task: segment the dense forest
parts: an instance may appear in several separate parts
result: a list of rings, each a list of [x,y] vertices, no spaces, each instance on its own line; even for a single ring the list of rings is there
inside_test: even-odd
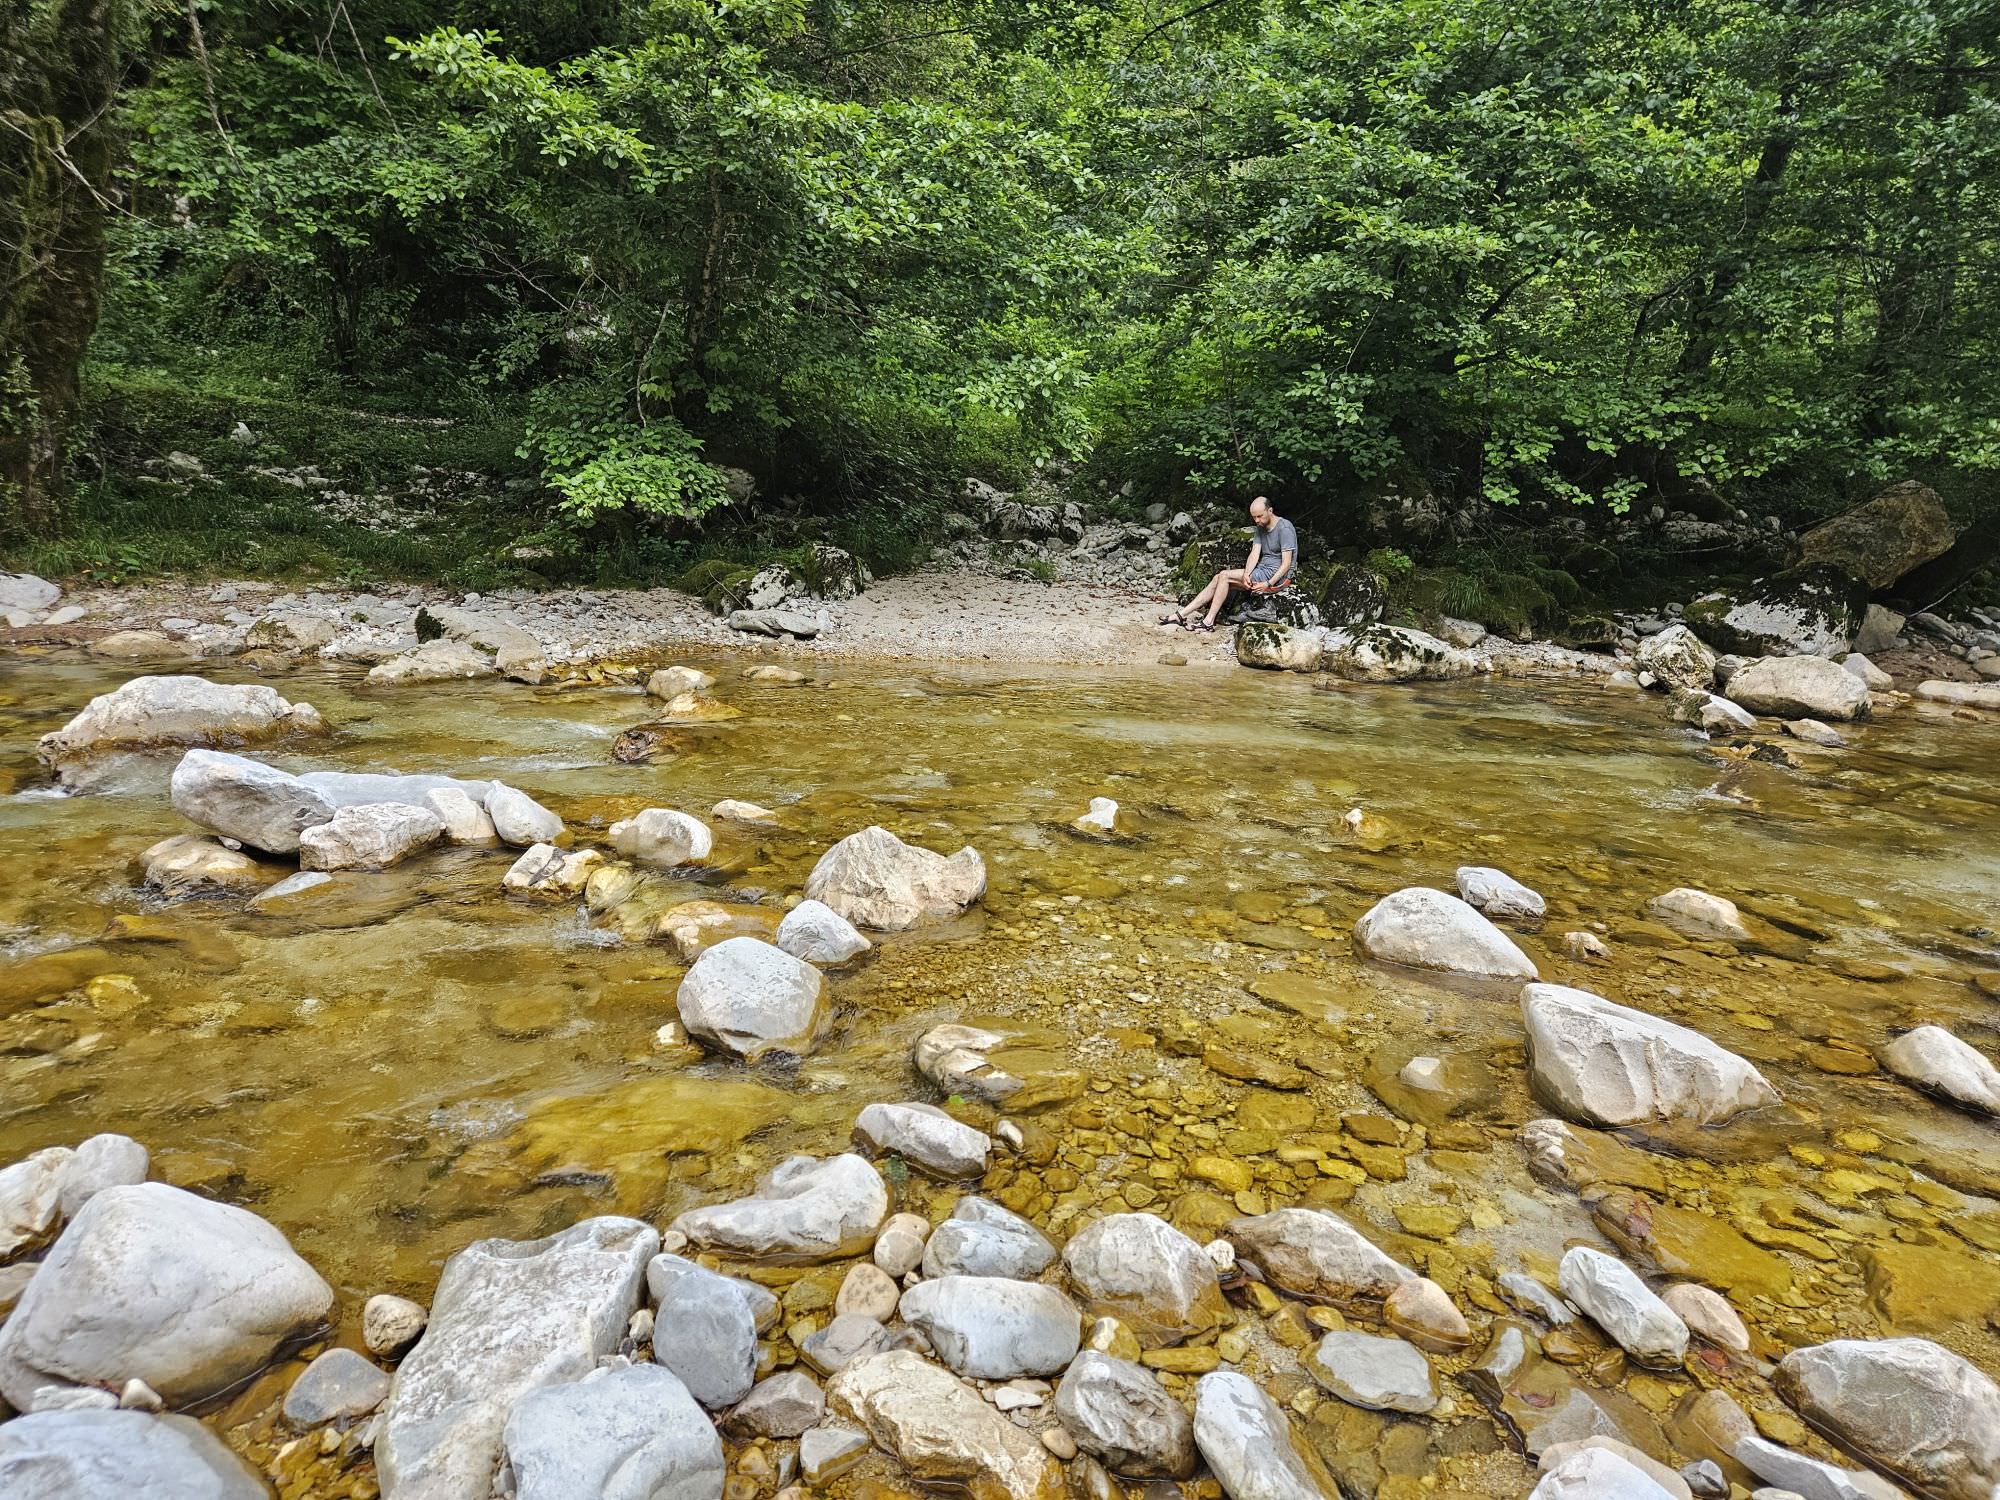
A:
[[[14,556],[95,571],[246,559],[213,507],[179,517],[161,465],[230,463],[238,525],[283,534],[302,468],[358,485],[417,485],[442,521],[375,565],[443,567],[476,582],[529,558],[541,577],[643,578],[690,542],[817,527],[891,563],[971,475],[1130,505],[1238,502],[1261,490],[1321,529],[1478,567],[1532,522],[1598,537],[1553,559],[1573,571],[1652,568],[1600,540],[1615,517],[1649,514],[1809,523],[1903,477],[1930,482],[1977,535],[2000,503],[2000,5],[1990,0],[1126,0],[1064,5],[848,0],[7,0],[0,8],[0,497]]]

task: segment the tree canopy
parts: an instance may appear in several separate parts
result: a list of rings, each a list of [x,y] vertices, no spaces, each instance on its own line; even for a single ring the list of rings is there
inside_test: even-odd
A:
[[[70,399],[34,371],[35,309],[24,306],[52,182],[86,209],[80,265],[107,257],[93,370],[437,416],[493,414],[513,437],[532,495],[529,534],[560,551],[612,530],[684,523],[726,500],[729,466],[815,506],[945,491],[967,472],[1017,479],[1052,461],[1085,465],[1160,497],[1272,495],[1331,513],[1383,485],[1420,484],[1469,503],[1628,506],[1720,491],[1828,511],[1885,479],[1922,475],[1968,507],[1990,506],[2000,448],[2000,4],[1993,0],[1117,0],[1063,6],[891,0],[193,0],[116,18],[114,5],[8,0],[19,47],[71,49],[8,79],[9,181],[40,184],[6,220],[17,289],[3,305],[9,421],[23,432]],[[75,171],[19,142],[71,138],[90,104],[51,97],[95,67],[116,98]]]

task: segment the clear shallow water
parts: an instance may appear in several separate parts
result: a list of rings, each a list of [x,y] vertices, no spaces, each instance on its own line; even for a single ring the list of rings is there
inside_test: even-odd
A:
[[[689,731],[690,752],[653,766],[616,764],[609,742],[656,707],[635,689],[455,685],[372,692],[353,673],[310,670],[261,680],[323,711],[335,735],[269,752],[284,767],[445,772],[518,784],[564,815],[580,844],[647,804],[705,811],[726,796],[777,808],[776,828],[719,827],[715,867],[686,894],[783,902],[830,842],[872,821],[943,851],[974,844],[992,872],[986,904],[951,924],[895,939],[834,984],[837,1030],[800,1066],[751,1070],[656,1048],[683,966],[669,946],[618,942],[571,906],[503,896],[507,852],[451,851],[372,877],[309,918],[253,915],[235,901],[158,902],[135,886],[137,853],[184,826],[164,795],[172,756],[123,768],[104,795],[49,798],[33,741],[130,674],[108,666],[13,657],[0,675],[0,1162],[109,1128],[146,1141],[160,1176],[248,1206],[276,1222],[339,1290],[346,1330],[372,1291],[427,1297],[445,1256],[480,1235],[534,1236],[608,1210],[655,1217],[740,1190],[789,1149],[839,1149],[862,1103],[928,1095],[906,1060],[912,1038],[942,1019],[1001,1016],[1040,1023],[1103,1090],[1163,1089],[1172,1103],[1146,1153],[1090,1151],[1087,1169],[1015,1186],[1055,1232],[1121,1194],[1190,1220],[1213,1210],[1214,1186],[1154,1168],[1213,1147],[1188,1127],[1269,1095],[1208,1070],[1196,1054],[1212,1040],[1303,1064],[1316,1129],[1389,1105],[1431,1132],[1404,1136],[1406,1175],[1354,1185],[1345,1208],[1418,1263],[1438,1255],[1484,1280],[1520,1265],[1547,1271],[1568,1238],[1600,1239],[1585,1204],[1529,1180],[1513,1132],[1531,1117],[1513,993],[1446,986],[1358,962],[1347,945],[1352,921],[1384,892],[1415,883],[1449,888],[1460,863],[1498,864],[1549,898],[1549,920],[1519,938],[1548,977],[1674,1017],[1757,1061],[1788,1098],[1771,1117],[1689,1137],[1658,1136],[1672,1198],[1719,1223],[1805,1235],[1832,1258],[1778,1245],[1794,1284],[1746,1313],[1776,1343],[1886,1329],[1884,1294],[1858,1249],[1878,1240],[1990,1259],[2000,1244],[2000,1133],[1871,1071],[1865,1057],[1895,1027],[1933,1020],[2000,1054],[2000,1004],[1969,982],[2000,963],[2000,727],[1911,714],[1860,728],[1844,753],[1799,752],[1800,768],[1731,759],[1667,725],[1659,702],[1610,692],[1489,685],[1319,691],[1299,677],[1160,669],[1107,677],[828,663],[803,687],[741,682],[742,659],[699,659],[743,717]],[[1737,899],[1758,929],[1751,949],[1689,944],[1641,917],[1648,898],[1685,883]],[[1446,1119],[1388,1081],[1416,1053],[1444,1055],[1467,1083]],[[2000,1344],[1974,1297],[1926,1332],[2000,1372]],[[1127,842],[1089,842],[1065,826],[1097,794],[1118,798],[1135,824]],[[1270,1207],[1311,1186],[1268,1148],[1243,1152]],[[1443,1202],[1471,1216],[1442,1242],[1406,1238],[1402,1210]],[[1607,964],[1571,961],[1561,935],[1597,922],[1613,952]],[[1270,1000],[1277,972],[1312,982],[1309,1002]],[[905,1204],[935,1214],[956,1195],[909,1183]]]

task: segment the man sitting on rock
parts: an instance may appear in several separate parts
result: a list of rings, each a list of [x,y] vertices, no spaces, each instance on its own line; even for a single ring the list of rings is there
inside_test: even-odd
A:
[[[1293,523],[1277,515],[1266,496],[1254,497],[1248,511],[1256,531],[1244,567],[1217,572],[1205,588],[1186,604],[1162,617],[1160,623],[1200,631],[1211,631],[1234,591],[1246,589],[1255,594],[1271,594],[1292,578],[1297,560],[1297,536]],[[1205,618],[1193,618],[1206,610]]]

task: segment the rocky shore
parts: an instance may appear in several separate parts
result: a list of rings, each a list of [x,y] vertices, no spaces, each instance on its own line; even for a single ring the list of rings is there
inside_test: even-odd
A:
[[[1226,1033],[1152,1038],[1231,1086],[1223,1097],[1159,1079],[1126,1090],[1053,1037],[1003,1023],[931,1025],[852,1121],[851,1149],[774,1160],[749,1192],[692,1205],[659,1222],[615,1213],[583,1218],[533,1240],[476,1239],[450,1257],[425,1304],[381,1291],[343,1314],[330,1284],[258,1213],[152,1179],[146,1146],[115,1134],[49,1147],[0,1171],[0,1265],[10,1304],[0,1339],[0,1493],[26,1497],[279,1495],[434,1500],[630,1495],[676,1500],[895,1494],[942,1484],[984,1500],[1174,1494],[1242,1499],[1509,1493],[1644,1500],[1887,1500],[1901,1493],[1988,1500],[2000,1483],[2000,1386],[1960,1352],[1950,1317],[1925,1325],[1939,1336],[1818,1337],[1791,1260],[1821,1276],[1884,1282],[1883,1325],[1910,1324],[1919,1268],[1884,1269],[1898,1250],[1977,1267],[1929,1240],[1870,1247],[1813,1220],[1769,1221],[1755,1243],[1669,1195],[1699,1168],[1607,1133],[1753,1132],[1793,1106],[1759,1066],[1683,1023],[1544,976],[1526,945],[1550,904],[1503,868],[1465,865],[1451,890],[1409,885],[1376,900],[1352,925],[1356,957],[1429,984],[1470,987],[1519,1015],[1518,1068],[1549,1115],[1495,1136],[1445,1106],[1466,1085],[1456,1063],[1421,1052],[1370,1086],[1389,1111],[1321,1114],[1302,1064]],[[876,944],[951,919],[984,899],[988,871],[977,849],[937,852],[870,825],[834,842],[777,909],[666,899],[659,876],[708,858],[719,826],[770,816],[755,804],[636,808],[592,843],[531,795],[497,780],[283,770],[213,743],[306,749],[336,725],[271,689],[154,676],[97,698],[41,745],[57,775],[133,748],[183,745],[170,785],[175,810],[208,830],[149,848],[143,877],[160,893],[297,905],[344,874],[422,860],[444,845],[512,847],[498,882],[510,899],[578,904],[594,920],[674,945],[689,963],[656,1044],[743,1068],[811,1057]],[[1590,1206],[1597,1238],[1537,1240],[1533,1204],[1404,1197],[1392,1237],[1351,1213],[1356,1194],[1478,1152],[1517,1153],[1541,1184]],[[1977,1120],[2000,1116],[2000,1069],[1951,1030],[1931,1024],[1875,1038],[1882,1073]],[[1913,1205],[1893,1222],[1915,1231],[1961,1198],[1847,1132],[1854,1165],[1826,1164],[1827,1194]],[[1658,893],[1647,919],[1726,953],[1755,945],[1750,919],[1730,900],[1690,886]],[[192,1420],[283,1359],[277,1406],[225,1430]],[[648,684],[654,698],[713,713],[713,678],[674,666]],[[1075,816],[1079,838],[1119,838],[1123,809],[1102,797]],[[1272,979],[1268,1000],[1303,1021],[1330,998]],[[1520,1218],[1504,1258],[1461,1237]],[[1580,927],[1562,945],[1587,962],[1596,939]],[[359,1321],[359,1347],[326,1341]]]

